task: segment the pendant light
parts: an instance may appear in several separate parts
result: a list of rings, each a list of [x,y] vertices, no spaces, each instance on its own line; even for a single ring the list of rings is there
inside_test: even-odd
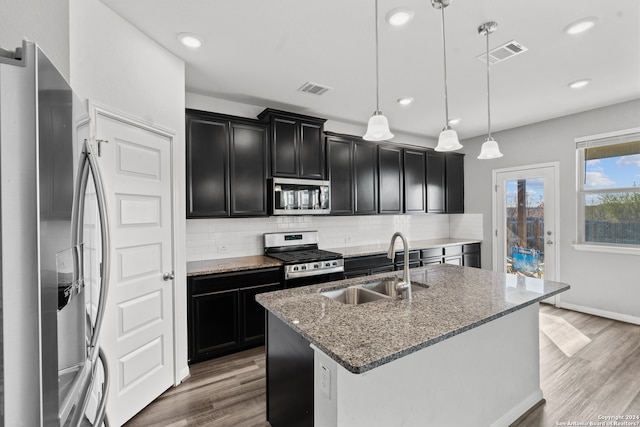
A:
[[[495,159],[503,156],[499,149],[498,144],[491,136],[490,96],[490,71],[489,48],[489,34],[497,29],[497,22],[487,22],[478,27],[478,33],[486,36],[486,55],[487,81],[487,95],[488,117],[488,136],[486,140],[482,145],[480,155],[476,158],[481,159]]]
[[[431,0],[432,6],[437,9],[441,10],[442,37],[443,43],[444,73],[445,124],[445,126],[439,136],[438,143],[434,151],[452,151],[457,150],[463,147],[460,143],[456,131],[449,126],[448,106],[447,89],[446,47],[445,36],[445,30],[444,9],[449,6],[452,0]]]
[[[385,117],[380,109],[379,100],[379,68],[378,25],[378,0],[375,0],[375,34],[376,56],[376,109],[368,122],[367,132],[363,137],[364,140],[371,141],[383,141],[393,138],[393,134],[390,132],[387,118]]]

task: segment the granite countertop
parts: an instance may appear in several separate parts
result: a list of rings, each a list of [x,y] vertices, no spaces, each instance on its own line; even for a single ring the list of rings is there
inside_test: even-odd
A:
[[[386,254],[389,247],[389,243],[383,244],[362,245],[338,248],[327,248],[327,250],[342,253],[345,258],[378,254]],[[423,249],[427,249],[446,246],[451,246],[475,243],[481,243],[481,240],[477,239],[440,238],[442,239],[436,239],[409,241],[409,250]],[[396,246],[396,251],[402,251],[402,246]],[[400,239],[396,239],[396,244],[399,245],[402,243]]]
[[[228,258],[200,261],[187,262],[187,276],[194,276],[219,273],[247,270],[282,266],[282,262],[273,258],[259,255],[255,256],[251,256]]]
[[[503,274],[479,269],[442,264],[410,269],[411,279],[414,284],[428,284],[428,288],[413,292],[413,300],[385,299],[358,305],[349,305],[338,302],[321,295],[321,291],[341,288],[386,277],[401,276],[402,272],[385,273],[371,276],[290,289],[257,295],[256,300],[268,310],[350,372],[362,373],[454,336],[569,289],[567,284],[520,276]]]

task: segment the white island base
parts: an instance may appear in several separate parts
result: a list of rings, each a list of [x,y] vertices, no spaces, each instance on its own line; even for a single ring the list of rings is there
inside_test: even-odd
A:
[[[314,355],[314,427],[397,427],[454,426],[459,427],[508,426],[544,399],[540,388],[538,304],[533,304],[425,348],[360,374],[352,374],[312,344]]]

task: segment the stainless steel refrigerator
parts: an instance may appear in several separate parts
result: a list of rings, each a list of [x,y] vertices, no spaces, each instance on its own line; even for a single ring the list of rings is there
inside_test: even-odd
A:
[[[85,103],[77,98],[63,77],[40,49],[33,43],[26,42],[14,50],[0,49],[0,303],[0,426],[109,426],[105,414],[108,379],[108,367],[99,346],[101,327],[108,288],[109,256],[109,227],[101,177],[89,139],[89,121]]]

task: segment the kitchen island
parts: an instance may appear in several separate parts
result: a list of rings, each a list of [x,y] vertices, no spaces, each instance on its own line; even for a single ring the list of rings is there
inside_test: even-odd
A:
[[[273,427],[284,425],[345,426],[438,426],[442,425],[471,426],[506,426],[543,400],[539,382],[538,302],[570,288],[566,284],[445,264],[411,269],[411,279],[415,286],[412,300],[385,298],[358,305],[346,304],[321,293],[397,277],[401,271],[257,295],[257,301],[267,309],[267,417]]]

